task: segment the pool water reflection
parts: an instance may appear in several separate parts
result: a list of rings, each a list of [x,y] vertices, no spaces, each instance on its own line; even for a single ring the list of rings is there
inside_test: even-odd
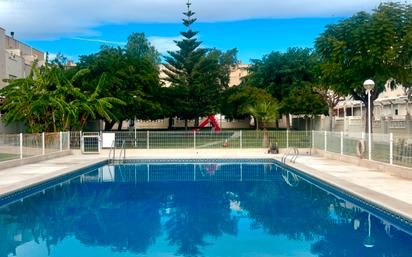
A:
[[[345,256],[390,256],[394,257],[412,256],[412,237],[406,232],[399,230],[397,225],[381,219],[349,202],[328,193],[271,163],[157,164],[144,164],[139,163],[103,167],[23,200],[0,208],[0,256],[199,256],[332,256],[336,257]]]

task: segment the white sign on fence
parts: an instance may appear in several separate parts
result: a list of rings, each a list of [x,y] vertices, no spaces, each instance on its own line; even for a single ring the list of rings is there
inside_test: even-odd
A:
[[[105,148],[111,148],[113,143],[114,140],[115,142],[115,133],[102,133],[102,147]]]

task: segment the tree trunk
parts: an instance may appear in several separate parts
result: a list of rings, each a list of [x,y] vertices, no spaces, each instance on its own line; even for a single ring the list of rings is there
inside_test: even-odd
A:
[[[115,124],[116,123],[112,121],[112,122],[105,121],[105,126],[104,130],[107,131],[111,131],[113,127]]]
[[[174,119],[173,118],[169,118],[168,121],[168,130],[172,130],[173,128],[174,123]]]
[[[290,119],[289,114],[286,114],[286,126],[289,131],[290,129]]]
[[[195,120],[194,127],[197,128],[199,127],[199,117],[195,118]]]
[[[268,132],[266,128],[263,128],[263,136],[262,147],[267,148],[269,147],[269,137]]]
[[[331,106],[330,105],[328,109],[329,121],[329,131],[332,131],[333,129],[333,107]]]
[[[118,127],[118,131],[121,131],[122,130],[123,120],[120,120],[119,123]]]
[[[308,123],[309,117],[305,115],[304,117],[305,121],[305,131],[308,131]]]
[[[189,120],[185,119],[185,130],[188,130],[188,121]]]
[[[311,118],[311,130],[315,130],[314,124],[315,120],[315,115],[312,115]]]
[[[280,119],[276,118],[275,123],[275,128],[278,129],[279,129],[279,120]]]

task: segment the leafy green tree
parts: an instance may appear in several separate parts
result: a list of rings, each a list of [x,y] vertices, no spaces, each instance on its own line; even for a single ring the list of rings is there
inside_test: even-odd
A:
[[[0,92],[5,98],[5,102],[0,108],[3,113],[3,121],[7,124],[14,122],[24,122],[29,132],[53,132],[69,130],[73,128],[82,129],[90,118],[103,117],[110,120],[114,117],[110,110],[114,104],[124,104],[122,101],[114,97],[100,97],[98,90],[90,94],[83,92],[72,84],[89,72],[86,70],[80,70],[70,79],[66,77],[65,70],[58,65],[48,63],[39,70],[34,64],[31,73],[27,78],[7,81],[10,83],[5,87]],[[105,81],[102,76],[101,81]]]
[[[320,94],[314,91],[312,85],[303,86],[294,88],[290,92],[289,96],[285,97],[282,105],[286,105],[288,110],[290,114],[299,115],[307,115],[309,116],[327,113],[328,109],[327,104]]]
[[[254,117],[256,124],[256,129],[260,129],[259,124],[262,124],[264,129],[265,129],[268,122],[275,121],[277,118],[279,106],[276,100],[272,102],[270,101],[263,101],[257,102],[253,105],[249,106],[248,110],[250,114]]]
[[[173,114],[185,120],[185,128],[189,119],[195,119],[195,126],[198,126],[199,117],[203,117],[217,112],[219,108],[219,100],[221,91],[228,86],[230,69],[236,62],[236,56],[237,50],[233,49],[225,53],[215,49],[200,48],[201,42],[196,39],[198,32],[192,30],[192,25],[198,19],[194,18],[195,13],[190,9],[191,3],[187,3],[188,9],[184,14],[183,24],[188,30],[180,33],[183,37],[180,41],[176,41],[179,50],[172,52],[171,50],[165,58],[165,68],[164,72],[167,76],[165,80],[170,84],[171,89],[166,92],[172,97],[174,97],[173,106],[173,111],[168,114]]]
[[[293,89],[297,88],[306,87],[308,84],[312,86],[315,81],[315,72],[314,68],[317,64],[317,58],[310,49],[294,48],[289,48],[286,53],[277,52],[273,52],[265,56],[260,60],[253,60],[250,68],[249,69],[249,75],[245,78],[244,83],[248,85],[252,85],[264,89],[279,101],[281,105],[280,113],[286,114],[295,113],[296,109],[292,109],[288,104],[285,104],[285,99],[288,99]],[[290,126],[288,121],[287,125]]]
[[[111,122],[114,115],[111,111],[114,104],[125,106],[126,104],[125,102],[115,97],[102,97],[100,92],[105,82],[106,74],[102,74],[96,87],[94,91],[89,95],[84,95],[77,98],[72,102],[78,106],[79,114],[79,124],[81,128],[85,127],[88,120],[94,120],[99,117],[107,121]]]
[[[322,59],[321,67],[323,80],[333,87],[334,91],[344,95],[350,95],[356,100],[360,100],[367,106],[368,99],[362,84],[367,79],[373,79],[376,85],[371,95],[371,109],[373,113],[373,102],[384,89],[388,80],[393,87],[400,83],[407,87],[411,86],[412,65],[410,65],[412,57],[412,9],[410,5],[398,3],[384,3],[371,13],[360,12],[349,18],[341,21],[337,24],[329,25],[316,41],[316,48]],[[367,121],[365,128],[368,132]]]
[[[320,79],[318,83],[318,84],[313,87],[313,90],[320,95],[327,105],[328,109],[329,123],[329,130],[332,131],[333,127],[333,122],[334,108],[336,107],[339,102],[344,100],[344,97],[340,93],[333,90],[331,85],[325,84],[323,84]]]
[[[279,105],[276,100],[268,92],[263,89],[258,88],[249,86],[235,86],[237,87],[228,88],[224,93],[222,99],[222,114],[229,118],[244,118],[248,117],[253,116],[256,121],[255,124],[256,128],[259,129],[259,123],[264,122],[264,123],[275,120],[279,109]]]
[[[105,119],[106,123],[106,129],[110,130],[117,121],[119,124],[119,131],[123,120],[138,118],[141,119],[156,119],[162,116],[162,108],[158,97],[161,92],[159,77],[159,65],[160,59],[159,54],[142,33],[134,33],[129,36],[127,45],[123,48],[116,48],[103,46],[98,53],[86,56],[81,56],[78,69],[88,68],[91,71],[86,81],[79,85],[86,91],[93,92],[102,74],[106,74],[105,81],[99,90],[102,95],[106,97],[115,97],[126,103],[125,105],[114,104],[112,112],[116,119],[111,121]]]

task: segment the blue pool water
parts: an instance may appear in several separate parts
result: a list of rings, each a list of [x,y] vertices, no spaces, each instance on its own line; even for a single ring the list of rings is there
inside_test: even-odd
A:
[[[322,184],[310,183],[301,177],[272,162],[227,162],[213,163],[127,163],[123,165],[96,167],[68,181],[56,181],[57,185],[20,200],[9,197],[7,201],[15,201],[0,208],[0,256],[59,256],[63,257],[82,256],[116,257],[135,256],[281,256],[357,257],[412,256],[412,239],[410,226],[387,213],[370,209],[358,201],[348,202],[343,194],[334,190],[324,191]]]

